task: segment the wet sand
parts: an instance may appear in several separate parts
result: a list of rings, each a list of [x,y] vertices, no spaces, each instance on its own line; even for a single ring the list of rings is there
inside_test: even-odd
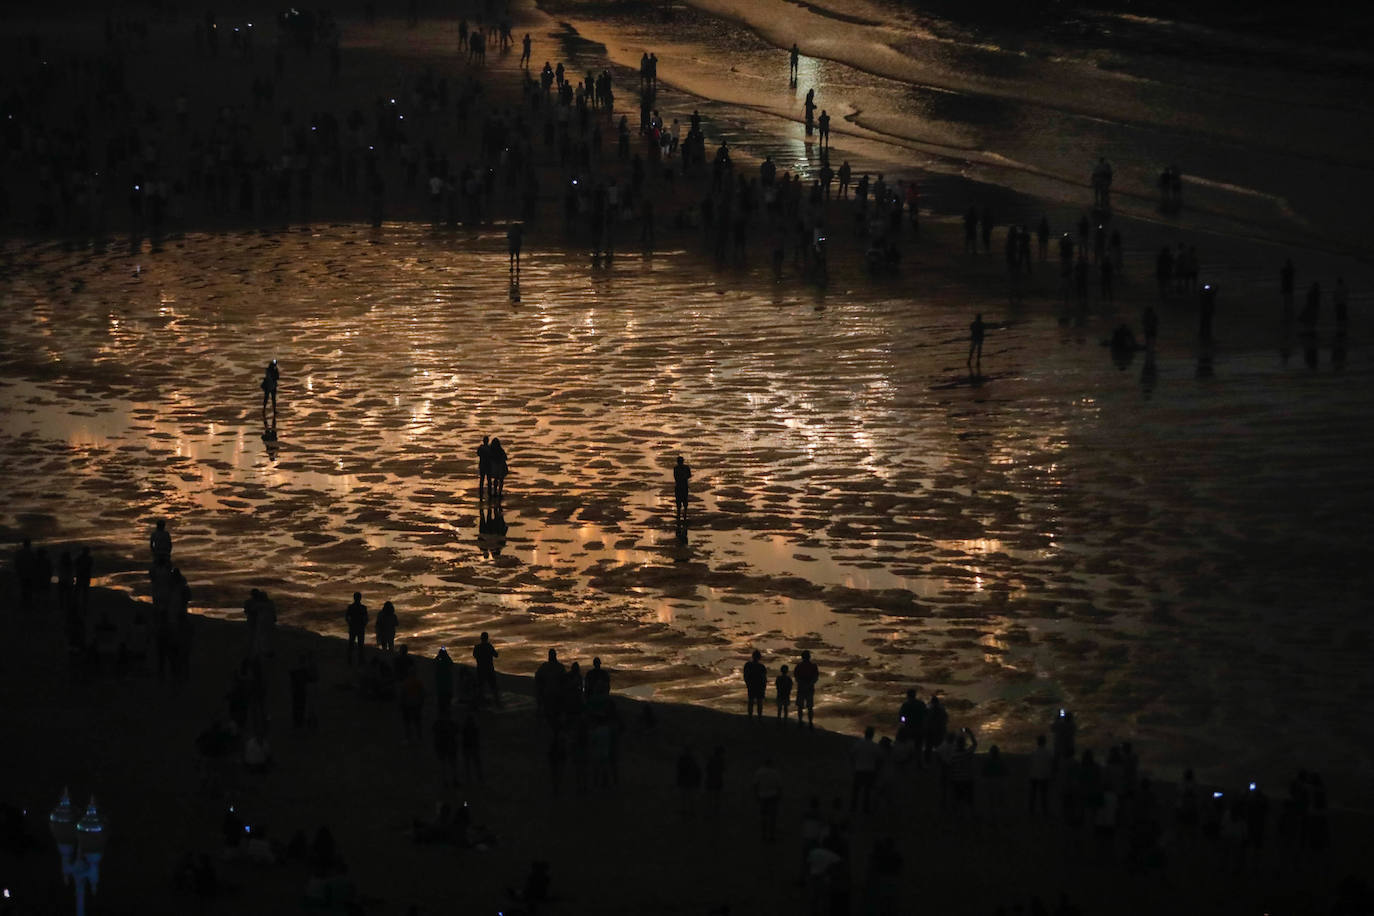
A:
[[[1301,340],[1287,359],[1264,291],[1272,288],[1272,249],[1214,237],[1207,278],[1227,283],[1220,347],[1199,351],[1191,302],[1166,303],[1158,358],[1117,369],[1100,343],[1149,298],[1150,226],[1130,223],[1126,284],[1117,303],[1064,310],[1052,266],[1038,266],[1021,300],[1009,302],[999,256],[961,258],[954,224],[937,220],[907,250],[900,278],[875,281],[858,267],[857,244],[837,245],[835,279],[823,292],[789,275],[778,285],[758,263],[716,270],[691,236],[672,237],[651,257],[625,250],[612,267],[593,269],[554,232],[533,237],[513,302],[501,226],[447,232],[409,221],[374,230],[346,222],[275,231],[188,232],[161,245],[69,250],[56,242],[6,242],[0,453],[7,533],[95,542],[108,583],[137,592],[144,582],[124,545],[156,516],[168,516],[201,614],[234,616],[250,586],[269,589],[289,622],[337,635],[350,592],[397,602],[404,640],[427,652],[488,629],[500,635],[512,665],[528,667],[551,645],[580,659],[598,653],[621,672],[619,682],[661,699],[738,708],[738,667],[752,645],[767,651],[771,669],[810,647],[823,667],[821,721],[846,730],[887,720],[907,685],[945,692],[955,716],[1008,747],[1026,747],[1060,705],[1072,706],[1091,745],[1133,739],[1169,772],[1190,764],[1216,780],[1284,779],[1300,765],[1322,768],[1344,798],[1363,798],[1370,761],[1363,518],[1371,497],[1356,481],[1370,461],[1367,336],[1357,323],[1335,367],[1332,328],[1323,325],[1316,372],[1304,368]],[[501,539],[480,533],[472,450],[483,432],[502,436],[513,459]],[[273,356],[285,372],[275,450],[262,440],[256,379]],[[669,465],[681,451],[697,471],[687,544],[673,529]],[[978,378],[964,367],[968,320],[978,310],[995,322]]]

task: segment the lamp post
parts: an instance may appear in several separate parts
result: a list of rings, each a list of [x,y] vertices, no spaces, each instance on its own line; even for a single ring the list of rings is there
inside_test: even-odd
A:
[[[85,812],[78,821],[71,803],[68,790],[64,789],[61,799],[49,816],[50,831],[62,856],[62,873],[68,883],[75,882],[76,916],[85,916],[85,900],[87,883],[92,893],[97,891],[100,865],[107,836],[106,824],[98,811],[93,795]]]

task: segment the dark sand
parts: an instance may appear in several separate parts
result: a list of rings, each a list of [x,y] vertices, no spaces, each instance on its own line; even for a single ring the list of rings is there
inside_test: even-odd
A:
[[[6,580],[4,630],[4,801],[26,808],[39,848],[0,861],[17,913],[64,912],[67,902],[42,818],[68,784],[79,802],[95,791],[111,835],[98,902],[101,914],[297,912],[308,876],[303,865],[260,866],[221,860],[220,823],[228,803],[283,844],[296,829],[329,824],[370,914],[399,914],[418,903],[423,913],[509,911],[504,888],[519,884],[533,857],[551,861],[555,897],[550,913],[706,913],[727,902],[734,912],[808,913],[809,890],[797,884],[802,807],[809,796],[848,799],[848,737],[820,730],[812,733],[690,706],[655,705],[657,728],[640,728],[642,703],[616,695],[623,730],[620,786],[577,793],[570,764],[560,798],[552,795],[545,756],[549,731],[534,715],[527,678],[503,677],[507,708],[480,712],[486,780],[445,791],[429,741],[406,746],[396,706],[360,698],[351,683],[342,641],[291,629],[280,629],[269,702],[276,770],[262,776],[231,767],[224,798],[200,792],[194,738],[222,706],[230,675],[246,645],[243,625],[196,619],[190,684],[178,692],[141,669],[124,676],[95,672],[86,684],[73,684],[53,609],[15,614],[12,582]],[[1123,866],[1124,835],[1108,846],[1084,830],[1068,832],[1056,822],[1028,821],[1022,814],[1024,779],[1021,761],[1013,758],[1003,822],[991,824],[987,785],[980,786],[980,826],[940,817],[935,770],[898,769],[872,815],[856,814],[848,826],[855,912],[863,912],[869,850],[877,837],[896,836],[905,862],[896,912],[989,913],[995,906],[1068,891],[1088,913],[1326,913],[1333,897],[1334,877],[1354,868],[1365,825],[1338,813],[1332,822],[1337,853],[1321,863],[1284,848],[1273,836],[1233,874],[1226,846],[1177,833],[1172,823],[1170,786],[1160,786],[1168,866],[1132,874]],[[498,841],[487,851],[412,845],[408,825],[444,799],[466,802]],[[718,811],[700,797],[694,817],[680,816],[673,761],[684,743],[702,754],[718,744],[726,748],[727,769]],[[318,731],[292,730],[284,671],[305,650],[319,659]],[[170,872],[187,851],[210,852],[233,894],[208,902],[172,892]],[[765,757],[778,761],[785,791],[777,844],[762,844],[749,782]],[[134,606],[124,595],[97,589],[92,612],[125,626]],[[1146,746],[1142,773],[1155,776]],[[433,713],[432,692],[425,713],[426,737]]]

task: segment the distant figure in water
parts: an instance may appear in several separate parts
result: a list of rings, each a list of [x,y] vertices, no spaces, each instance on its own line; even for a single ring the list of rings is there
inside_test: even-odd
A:
[[[481,444],[476,448],[479,476],[479,498],[485,491],[490,474],[490,441],[488,436],[483,436]]]
[[[511,273],[518,273],[520,269],[520,260],[523,237],[523,224],[515,221],[508,230],[507,236],[509,255],[509,268]]]
[[[830,117],[827,111],[822,110],[818,120],[820,146],[823,148],[828,148],[830,135]]]
[[[804,109],[805,119],[804,124],[806,137],[812,136],[814,129],[814,117],[817,106],[814,100],[815,94],[814,88],[808,90],[804,103]]]
[[[679,516],[685,515],[689,496],[689,481],[692,475],[691,467],[686,465],[683,457],[678,455],[676,464],[673,469],[676,511]]]
[[[800,54],[798,46],[795,42],[790,51],[789,83],[795,87],[798,78],[799,68],[799,60]]]
[[[978,313],[970,326],[970,348],[966,362],[971,368],[976,365],[981,368],[981,358],[985,332],[985,325],[982,319],[981,313]]]
[[[262,410],[265,415],[269,399],[271,403],[274,422],[275,420],[277,409],[277,393],[280,375],[277,362],[274,358],[267,366],[260,386],[263,393]]]
[[[504,494],[504,481],[509,472],[507,457],[506,453],[501,444],[499,437],[492,439],[489,448],[488,492],[490,497],[497,500],[501,499]]]

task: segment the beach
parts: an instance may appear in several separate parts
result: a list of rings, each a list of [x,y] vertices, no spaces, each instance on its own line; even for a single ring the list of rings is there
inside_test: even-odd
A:
[[[1116,222],[1127,242],[1116,295],[1077,305],[1064,295],[1054,254],[1009,281],[1000,248],[1005,220],[1071,232],[1089,194],[1070,174],[993,166],[983,152],[953,159],[947,141],[913,161],[909,138],[854,117],[837,130],[835,157],[922,181],[921,234],[904,226],[897,274],[870,275],[849,202],[829,204],[830,282],[809,283],[787,247],[782,278],[774,278],[763,227],[745,259],[713,260],[699,228],[674,228],[671,214],[694,208],[702,180],[648,178],[659,216],[657,243],[646,252],[635,223],[622,225],[615,261],[596,265],[558,215],[567,172],[535,142],[541,192],[517,283],[507,267],[506,228],[518,201],[502,191],[492,223],[435,224],[422,189],[407,190],[392,159],[382,225],[369,226],[362,199],[321,184],[310,214],[213,212],[190,196],[159,238],[127,233],[121,200],[111,196],[104,237],[54,238],[25,223],[32,189],[15,184],[4,256],[0,465],[6,539],[93,545],[100,584],[146,595],[145,559],[131,547],[156,518],[168,518],[201,618],[236,621],[249,588],[267,589],[286,623],[338,637],[351,592],[397,603],[401,640],[425,657],[490,629],[503,643],[503,670],[531,671],[548,649],[615,668],[617,688],[700,722],[739,724],[695,708],[740,709],[739,667],[756,646],[774,670],[809,648],[823,668],[818,722],[852,736],[871,724],[887,735],[906,688],[942,694],[955,722],[1012,751],[1026,752],[1063,706],[1074,709],[1088,747],[1135,741],[1156,777],[1173,781],[1186,766],[1217,785],[1283,785],[1299,767],[1320,769],[1340,807],[1367,806],[1369,678],[1361,471],[1369,462],[1368,264],[1357,210],[1333,221],[1311,188],[1273,192],[1290,204],[1230,206],[1265,196],[1189,183],[1192,206],[1176,222],[1155,213],[1143,164],[1124,168]],[[331,82],[322,57],[287,56],[277,107],[340,106],[409,87],[424,66],[448,74],[456,96],[476,72],[451,56],[456,22],[429,19],[418,30],[385,15],[374,25],[342,17],[342,78]],[[698,59],[675,51],[688,29],[662,35],[664,117],[705,109],[709,152],[726,137],[744,174],[765,155],[811,178],[820,159],[783,100],[738,97],[704,79]],[[536,31],[534,63],[567,57],[576,72],[610,66],[633,120],[632,63],[645,23],[578,19],[575,6],[553,15],[517,7],[514,32]],[[148,88],[169,69],[186,73],[192,111],[208,114],[223,79],[244,99],[250,77],[273,70],[269,43],[198,69],[189,18],[155,22],[158,67],[130,61],[130,81]],[[1346,330],[1325,319],[1312,336],[1286,333],[1278,317],[1277,266],[1292,251],[1308,276],[1346,276],[1357,320]],[[1154,253],[1183,239],[1204,249],[1203,279],[1223,289],[1217,342],[1199,345],[1195,297],[1155,293]],[[512,476],[499,510],[477,496],[474,449],[483,434],[499,434],[511,455]],[[1103,342],[1155,302],[1162,316],[1158,347],[1116,363]],[[993,201],[999,227],[990,253],[963,255],[960,213]],[[491,109],[520,102],[516,50],[480,71]],[[274,437],[265,439],[256,380],[270,358],[284,371]],[[673,519],[670,465],[682,453],[696,471],[685,536]],[[470,155],[474,137],[440,114],[425,113],[426,129]],[[965,362],[973,314],[991,326],[980,372]],[[772,50],[742,41],[729,52],[756,65]],[[260,145],[273,145],[270,113],[249,119]],[[1088,172],[1095,140],[1061,154]],[[67,37],[98,48],[98,19]],[[538,773],[540,752],[512,751]]]
[[[21,620],[5,617],[6,733],[24,736],[3,760],[7,803],[27,808],[26,825],[41,846],[0,858],[14,914],[66,912],[71,891],[60,886],[57,855],[46,842],[44,816],[66,785],[79,806],[94,792],[110,836],[94,907],[105,913],[301,913],[312,869],[299,859],[267,865],[223,839],[227,810],[284,852],[296,832],[329,827],[363,913],[518,912],[506,890],[520,889],[534,859],[550,863],[552,900],[540,913],[621,913],[796,912],[812,905],[814,886],[800,881],[803,813],[815,795],[828,822],[844,825],[855,912],[864,912],[881,885],[869,872],[872,844],[886,835],[897,837],[903,865],[889,912],[987,913],[1037,896],[1053,908],[1065,892],[1085,912],[1328,912],[1341,875],[1356,871],[1364,820],[1332,813],[1333,850],[1321,855],[1293,851],[1276,838],[1235,873],[1227,846],[1169,826],[1167,867],[1126,868],[1127,829],[1114,840],[1023,814],[1024,760],[1012,756],[1005,809],[993,806],[984,782],[979,826],[940,804],[936,771],[904,766],[880,792],[872,813],[849,812],[849,736],[742,718],[690,705],[654,704],[654,725],[644,725],[642,702],[620,695],[620,671],[610,672],[620,722],[618,784],[577,789],[575,755],[555,796],[547,762],[548,728],[535,714],[529,677],[512,677],[500,656],[504,705],[478,708],[484,779],[445,789],[429,740],[434,694],[427,696],[425,741],[405,742],[396,703],[370,699],[356,684],[341,641],[283,627],[276,632],[268,703],[274,764],[268,773],[246,772],[232,754],[207,792],[196,738],[222,714],[233,673],[249,642],[245,624],[202,618],[194,620],[189,681],[179,689],[136,662],[119,675],[109,664],[91,667],[75,682],[54,613],[49,606]],[[473,824],[483,827],[481,849],[413,843],[412,821],[432,819],[439,801],[469,806]],[[726,751],[725,777],[718,798],[700,791],[686,816],[674,782],[675,760],[685,745],[702,758],[718,745]],[[313,653],[320,674],[310,702],[318,727],[293,729],[284,670],[297,666],[301,653]],[[778,841],[762,842],[752,785],[756,769],[771,758],[782,776]],[[212,860],[219,891],[210,897],[173,886],[179,862],[203,853]],[[135,607],[120,593],[95,589],[90,614],[127,632]],[[1163,812],[1173,804],[1173,787],[1156,783]],[[465,648],[453,647],[457,664],[472,664]],[[420,660],[428,689],[433,671]],[[1141,774],[1155,770],[1146,755]]]

